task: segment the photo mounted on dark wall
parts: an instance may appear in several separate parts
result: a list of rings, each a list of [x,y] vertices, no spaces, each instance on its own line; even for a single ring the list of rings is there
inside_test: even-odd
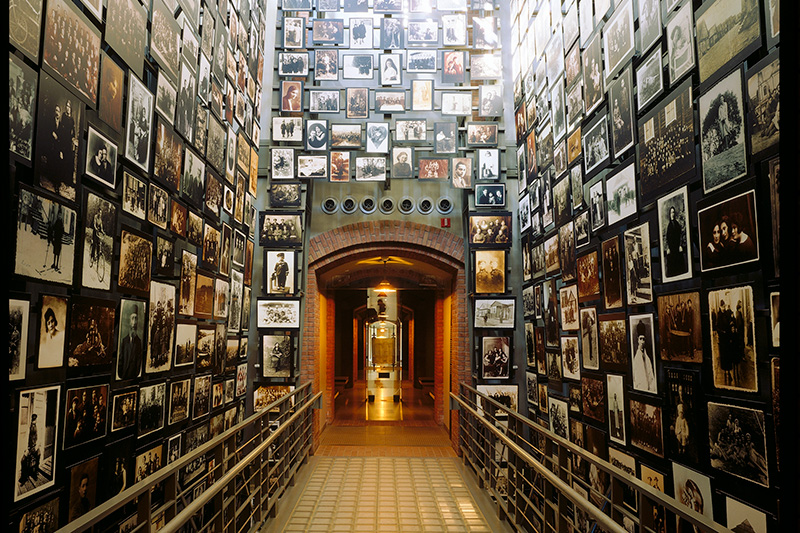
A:
[[[9,145],[10,151],[27,161],[32,161],[33,147],[34,121],[37,97],[37,73],[12,53],[9,53]]]
[[[505,207],[506,202],[505,197],[505,184],[479,184],[481,183],[475,185],[475,207]]]
[[[59,404],[61,385],[20,391],[18,399],[18,418],[15,468],[14,473],[14,501],[17,502],[54,486],[57,468],[57,450],[56,442],[59,431]]]
[[[622,445],[626,445],[626,419],[624,401],[624,378],[620,375],[607,374],[607,394],[608,400],[607,405],[609,429],[608,436],[612,441]]]
[[[604,80],[602,70],[602,63],[601,40],[600,33],[596,32],[594,36],[585,48],[582,56],[584,97],[585,114],[589,116],[602,101],[605,93]]]
[[[696,292],[660,295],[658,299],[658,312],[660,333],[659,338],[660,354],[662,361],[676,361],[696,363],[702,363],[703,355],[700,304],[700,294]]]
[[[97,456],[69,468],[68,470],[70,479],[68,492],[69,496],[69,523],[89,512],[98,502],[98,470],[99,458]]]
[[[692,274],[691,245],[689,233],[688,191],[686,186],[658,199],[659,229],[662,271],[662,282],[668,282],[691,278]]]
[[[637,110],[640,111],[646,107],[658,96],[662,93],[664,85],[663,79],[662,58],[660,49],[654,51],[647,59],[636,68],[637,98]]]
[[[765,416],[763,411],[736,406],[708,402],[709,450],[711,466],[738,477],[743,478],[766,487],[770,486],[769,481]]]
[[[510,214],[496,214],[494,215],[470,215],[469,220],[470,244],[509,244],[511,237],[511,225],[512,223]]]
[[[602,368],[608,370],[623,371],[627,372],[629,363],[628,348],[627,327],[624,313],[613,313],[599,316],[599,343],[601,358]]]
[[[302,244],[302,227],[300,215],[296,214],[282,214],[263,211],[259,214],[261,219],[259,237],[259,242],[261,246],[290,246]]]
[[[748,129],[750,136],[750,150],[753,157],[774,147],[779,143],[780,135],[780,98],[779,61],[778,52],[774,51],[769,56],[747,70],[747,91],[750,113],[749,111]]]
[[[491,293],[503,294],[506,290],[505,276],[506,264],[505,250],[475,250],[475,291],[482,294]]]
[[[605,308],[608,309],[622,307],[623,303],[622,280],[622,266],[620,262],[621,255],[619,248],[619,240],[617,236],[602,243],[603,288]]]
[[[105,436],[107,429],[108,385],[100,385],[67,390],[65,404],[63,449],[68,449]]]
[[[736,2],[729,0],[713,0],[702,5],[696,12],[697,44],[699,79],[702,84],[724,67],[735,62],[739,54],[758,47],[761,43],[760,26],[760,3],[756,0],[745,0]]]
[[[164,427],[165,417],[166,395],[166,385],[164,382],[141,387],[139,391],[139,399],[138,410],[139,418],[137,436],[140,438],[156,431]]]
[[[653,299],[653,287],[652,270],[650,256],[650,240],[649,223],[644,224],[624,231],[623,239],[625,252],[627,299],[629,305],[651,303]]]
[[[695,464],[699,462],[699,450],[704,447],[699,416],[705,408],[705,404],[701,399],[702,390],[700,383],[700,376],[698,372],[680,369],[666,369],[667,413],[667,420],[668,426],[666,430],[671,458],[690,464]]]
[[[611,119],[612,146],[614,157],[618,157],[634,145],[634,123],[633,100],[632,94],[633,88],[631,69],[626,67],[617,79],[612,82],[609,87],[609,95]]]
[[[592,300],[600,296],[599,270],[598,257],[597,251],[593,251],[577,258],[577,268],[578,294],[580,302]]]
[[[605,385],[605,380],[593,378],[584,374],[581,377],[581,388],[582,410],[583,415],[604,425],[606,412],[605,405],[606,400]]]
[[[111,47],[125,62],[137,76],[143,79],[142,70],[144,58],[144,51],[148,38],[147,26],[148,18],[148,9],[136,0],[124,0],[108,4],[106,12],[106,30],[104,34],[104,39]]]
[[[70,87],[78,93],[83,101],[93,107],[97,101],[100,60],[100,32],[77,7],[74,3],[63,0],[54,0],[47,5],[47,15],[45,19],[44,38],[42,52],[43,65],[47,70],[60,76]]]
[[[752,392],[758,392],[756,343],[755,338],[755,323],[753,299],[753,289],[750,285],[710,291],[708,295],[712,364],[715,388]]]
[[[154,162],[153,175],[157,178],[172,191],[178,191],[180,188],[181,174],[184,144],[179,135],[164,122],[159,119],[157,123],[156,132],[156,144]]]
[[[475,298],[474,328],[513,328],[514,324],[514,317],[515,299],[511,298]]]
[[[687,2],[681,8],[667,23],[666,27],[667,43],[667,51],[670,85],[674,86],[684,75],[692,70],[695,65],[695,57],[693,37],[694,30],[693,26],[692,5]]]
[[[637,210],[636,178],[634,164],[631,157],[629,164],[614,169],[613,174],[606,177],[606,201],[608,221],[609,226],[636,214]]]
[[[581,342],[582,354],[583,368],[589,370],[599,370],[599,354],[597,316],[596,308],[592,307],[580,308],[579,313]]]
[[[655,353],[655,339],[652,314],[630,315],[629,320],[631,336],[632,373],[633,389],[647,393],[658,394],[657,378],[658,376]]]
[[[700,255],[702,272],[757,261],[760,257],[758,237],[755,191],[751,190],[710,206],[698,210],[698,220],[701,251]]]
[[[662,407],[634,399],[630,399],[630,439],[631,445],[662,458],[664,457],[663,425],[662,416]]]
[[[274,378],[286,378],[291,377],[293,364],[294,352],[294,340],[292,335],[277,335],[268,334],[262,336],[262,367],[263,377]]]
[[[699,98],[699,106],[703,184],[704,192],[708,193],[747,175],[747,158],[745,142],[745,120],[742,87],[742,69],[738,68]]]
[[[606,114],[601,110],[596,119],[587,126],[582,139],[584,159],[585,174],[588,175],[608,162],[610,156],[609,145],[608,130]]]
[[[175,316],[175,289],[174,285],[152,281],[150,289],[150,311],[147,349],[145,363],[145,373],[155,373],[170,370],[173,351]]]
[[[605,25],[603,32],[603,45],[605,56],[605,75],[607,79],[615,75],[628,58],[634,54],[636,45],[634,37],[634,31],[633,0],[614,5],[614,12]],[[596,13],[599,19],[602,13]]]
[[[482,337],[481,342],[482,366],[482,377],[485,379],[504,379],[509,377],[510,369],[510,341],[509,337]]]
[[[125,157],[134,163],[145,173],[150,172],[150,147],[152,143],[154,96],[141,81],[134,76],[129,76],[126,136],[125,149]]]
[[[35,172],[38,177],[38,184],[43,188],[71,201],[76,201],[76,195],[79,143],[83,129],[84,104],[44,71],[40,76],[37,124]]]
[[[113,338],[116,311],[114,302],[105,300],[97,300],[79,296],[73,296],[71,300],[70,319],[68,328],[69,335],[67,355],[68,367],[77,367],[105,365],[111,362]]]

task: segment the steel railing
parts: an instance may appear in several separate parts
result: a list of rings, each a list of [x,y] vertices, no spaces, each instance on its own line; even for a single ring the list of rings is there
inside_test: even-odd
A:
[[[62,528],[58,532],[125,530],[131,533],[145,533],[156,529],[164,533],[213,531],[238,533],[257,530],[269,516],[275,516],[277,502],[287,487],[294,484],[294,475],[313,451],[313,409],[320,406],[321,391],[312,395],[311,384],[307,383],[265,407],[247,419],[203,444]],[[119,524],[133,521],[137,525],[122,530]],[[203,474],[193,473],[196,466]]]
[[[703,532],[723,533],[729,530],[608,462],[467,385],[460,384],[460,394],[450,393],[451,409],[459,411],[459,445],[465,463],[473,469],[482,488],[496,500],[499,515],[507,520],[516,530],[542,532],[591,531],[661,533],[672,529],[666,522],[679,519]]]

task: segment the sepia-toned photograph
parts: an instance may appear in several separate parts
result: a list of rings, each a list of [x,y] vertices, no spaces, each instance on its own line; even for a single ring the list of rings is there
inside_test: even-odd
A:
[[[435,158],[419,157],[418,161],[419,169],[419,173],[418,178],[421,180],[447,180],[449,176],[450,159],[446,158]]]
[[[147,174],[150,170],[150,147],[152,143],[154,96],[141,81],[134,76],[129,76],[128,89],[127,123],[126,128],[125,157]],[[180,118],[181,109],[180,105],[177,111]]]
[[[698,221],[701,250],[701,271],[708,271],[730,266],[753,262],[758,260],[760,256],[757,229],[757,221],[755,191],[751,190],[716,204],[698,210]]]
[[[622,266],[620,263],[621,256],[619,248],[619,240],[617,236],[602,243],[602,262],[604,294],[604,301],[606,309],[622,307],[623,303],[622,272]]]
[[[67,390],[65,401],[64,434],[63,449],[68,449],[97,439],[105,436],[107,432],[108,400],[108,385],[100,385]]]
[[[497,80],[502,78],[502,60],[500,54],[474,54],[470,56],[470,78],[472,81],[477,80]]]
[[[640,304],[651,303],[653,299],[652,267],[650,257],[650,245],[649,222],[629,229],[623,233],[623,241],[625,252],[625,276],[627,289],[626,294],[629,305]]]
[[[397,113],[402,113],[406,111],[406,93],[404,89],[375,89],[375,112],[384,114]]]
[[[262,336],[262,373],[263,377],[287,378],[292,376],[292,372],[294,356],[294,340],[292,335],[266,334]]]
[[[708,402],[708,422],[709,450],[711,466],[733,475],[753,482],[769,488],[769,465],[767,455],[766,429],[765,416],[763,411],[736,406]]]
[[[192,404],[193,406],[193,421],[206,415],[210,412],[211,400],[211,374],[199,376],[194,377],[194,395]]]
[[[433,111],[433,80],[415,80],[411,80],[411,111]],[[435,54],[433,64],[435,69]]]
[[[479,98],[478,113],[480,117],[498,117],[502,116],[503,110],[503,84],[496,84],[494,85],[481,85],[479,89]]]
[[[601,361],[603,369],[627,372],[629,359],[628,354],[628,341],[625,316],[624,313],[614,313],[599,316],[599,344],[601,357]]]
[[[582,138],[584,159],[585,172],[587,176],[596,169],[607,163],[610,157],[608,127],[605,113],[601,111],[596,118],[587,126]]]
[[[171,425],[183,421],[189,417],[190,394],[190,379],[175,381],[170,383],[170,394],[168,424]]]
[[[145,373],[155,373],[169,370],[171,366],[174,340],[175,312],[175,285],[153,281],[150,285],[150,294],[148,330],[148,341],[145,362]]]
[[[699,372],[680,369],[666,369],[667,413],[668,426],[665,430],[669,444],[670,456],[687,464],[698,464],[700,449],[703,449],[703,442],[704,438],[701,432],[700,413],[705,410],[705,403],[700,401],[701,388]]]
[[[708,291],[712,364],[715,388],[750,392],[757,392],[759,388],[757,377],[754,306],[753,301],[753,289],[749,285],[732,288]]]
[[[509,377],[510,373],[510,337],[484,337],[481,339],[482,369],[482,375],[483,379],[505,379]]]
[[[457,124],[454,122],[434,122],[434,152],[438,154],[453,154],[457,153],[458,140],[457,131]]]
[[[498,214],[476,215],[474,214],[469,216],[469,240],[470,244],[497,244],[508,245],[511,241],[511,225],[512,223],[510,214]]]
[[[635,168],[632,159],[629,164],[614,172],[614,174],[606,177],[606,201],[608,221],[608,225],[610,226],[637,213]]]
[[[355,157],[355,181],[386,181],[387,162],[385,157]]]
[[[264,247],[275,246],[292,246],[302,244],[302,226],[301,219],[299,214],[281,214],[273,212],[261,211],[260,218],[259,244]]]
[[[469,122],[467,125],[467,146],[471,147],[490,146],[496,146],[498,141],[498,123],[478,122]]]
[[[294,76],[307,77],[309,70],[309,59],[308,52],[280,52],[278,55],[278,75],[283,76]],[[325,74],[315,71],[315,79],[319,80],[324,78]],[[317,56],[321,51],[316,52]],[[338,79],[338,75],[337,77],[333,79]]]
[[[514,328],[515,299],[511,298],[475,298],[474,328]]]
[[[278,142],[302,142],[303,138],[303,119],[296,117],[272,117],[272,140]]]
[[[747,72],[747,89],[749,113],[748,128],[750,139],[750,154],[755,156],[773,148],[779,143],[780,135],[780,89],[779,58],[776,50],[767,57],[752,67]]]
[[[664,457],[663,427],[662,416],[662,407],[634,399],[630,399],[630,437],[631,445],[662,458]]]
[[[692,7],[689,3],[684,3],[680,10],[672,16],[666,25],[667,47],[667,55],[670,85],[675,85],[684,75],[692,70],[695,64],[693,16]]]
[[[582,56],[584,99],[584,105],[586,116],[590,115],[600,104],[603,101],[605,92],[603,72],[602,71],[602,63],[601,40],[599,32],[595,32],[594,36],[584,49]]]
[[[578,290],[576,284],[572,284],[559,289],[560,312],[561,310],[560,319],[561,329],[568,331],[577,331],[579,327],[578,300]]]
[[[283,48],[304,48],[306,44],[306,23],[304,18],[300,17],[283,17]]]
[[[548,400],[549,425],[550,431],[565,439],[569,439],[569,434],[568,405],[566,401],[558,399],[549,395]]]
[[[602,424],[605,424],[606,405],[605,380],[599,379],[585,375],[581,375],[581,382],[582,414]]]
[[[293,299],[259,299],[257,303],[257,328],[299,328],[300,324],[300,301]]]
[[[472,177],[473,173],[472,168],[472,158],[466,157],[456,157],[452,159],[452,170],[451,183],[454,188],[471,189],[472,187]]]
[[[700,294],[696,292],[662,295],[658,296],[658,304],[660,352],[661,359],[665,361],[676,361],[698,363],[702,362],[703,355],[700,304]]]
[[[591,231],[596,232],[605,225],[606,216],[605,215],[605,205],[604,182],[602,178],[598,178],[594,183],[589,184],[590,207],[591,221]]]
[[[19,391],[18,412],[16,455],[14,477],[14,501],[16,502],[48,489],[55,484],[57,449],[56,442],[59,429],[59,405],[61,385]]]
[[[561,336],[561,346],[563,370],[563,377],[567,379],[581,380],[580,359],[578,340],[578,336]],[[570,391],[575,389],[571,386]],[[580,399],[577,403],[580,404]]]
[[[502,294],[506,292],[505,273],[506,255],[506,250],[475,250],[475,289],[476,293],[487,294]]]
[[[710,479],[706,476],[683,466],[676,462],[672,462],[672,474],[675,499],[691,509],[703,515],[709,520],[713,519],[712,495]],[[690,530],[694,527],[687,521],[676,516],[678,531]]]
[[[744,56],[761,45],[760,24],[760,11],[759,2],[755,0],[746,0],[739,2],[733,2],[729,0],[716,0],[703,4],[696,12],[697,45],[699,80],[702,84],[724,67],[735,63],[740,56]]]
[[[765,533],[768,531],[767,520],[767,515],[755,508],[740,502],[730,497],[726,497],[726,514],[728,527],[733,531],[752,531],[755,533]]]
[[[11,52],[9,54],[9,145],[10,151],[27,161],[32,161],[33,147],[34,121],[37,97],[37,73]],[[11,10],[12,14],[14,10],[12,6]]]
[[[68,510],[69,510],[68,521],[71,522],[89,512],[98,502],[98,473],[99,455],[69,468],[68,469],[70,481],[68,486],[69,500]]]
[[[588,308],[580,308],[579,313],[583,368],[587,370],[599,370],[599,348],[597,318],[596,308],[590,307]]]
[[[69,333],[67,356],[68,367],[76,367],[105,365],[111,362],[112,342],[116,314],[115,303],[111,301],[91,299],[87,297],[75,296],[71,297],[70,320],[67,329]]]
[[[639,391],[657,394],[658,369],[656,365],[655,348],[655,340],[652,314],[629,315],[630,334],[631,332],[632,374],[633,388]]]
[[[611,141],[614,157],[618,157],[629,148],[633,147],[634,137],[633,86],[631,68],[625,68],[617,79],[611,82],[609,86],[609,95],[611,126]]]
[[[391,174],[393,178],[410,178],[414,177],[414,169],[413,164],[414,160],[413,153],[413,147],[396,147],[392,147],[392,161]]]
[[[587,254],[577,257],[577,284],[579,301],[583,302],[595,299],[600,296],[599,269],[597,252],[596,250]]]
[[[174,366],[177,367],[193,365],[195,359],[195,355],[197,347],[197,324],[193,322],[184,322],[177,323],[175,333],[175,355]]]
[[[472,96],[470,93],[454,92],[441,92],[441,111],[442,115],[461,116],[472,116]]]
[[[621,375],[607,374],[607,409],[609,429],[608,437],[614,442],[626,446],[626,419],[624,401],[624,377]]]

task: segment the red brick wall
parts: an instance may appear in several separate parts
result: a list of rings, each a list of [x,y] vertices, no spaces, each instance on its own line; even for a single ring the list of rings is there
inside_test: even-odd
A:
[[[317,282],[317,274],[335,266],[339,262],[348,261],[361,256],[365,258],[388,253],[429,263],[453,275],[452,337],[451,354],[451,390],[458,391],[458,381],[470,379],[470,358],[466,307],[467,303],[464,264],[464,240],[460,237],[432,226],[407,221],[383,220],[356,223],[332,229],[311,239],[307,251],[308,270],[306,288],[300,372],[300,384],[311,380],[315,391],[324,390],[322,413],[315,415],[315,436],[333,419],[334,367],[334,305],[332,300],[328,300],[326,328],[330,333],[324,354],[320,345],[320,288]],[[435,393],[436,397],[435,415],[438,421],[443,422],[446,408],[450,406],[447,391],[443,391],[442,344],[441,332],[436,339]],[[437,301],[437,328],[441,330],[444,307],[441,301],[444,291]],[[327,376],[320,376],[319,357],[327,357]],[[453,433],[457,436],[457,418]]]

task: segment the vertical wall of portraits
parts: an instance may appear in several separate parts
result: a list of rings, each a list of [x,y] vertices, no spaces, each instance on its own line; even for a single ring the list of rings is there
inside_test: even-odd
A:
[[[762,531],[778,526],[778,413],[775,409],[779,367],[779,139],[779,6],[774,0],[688,2],[677,0],[575,1],[516,0],[512,1],[515,106],[527,364],[528,412],[545,426],[729,528]],[[602,489],[600,481],[586,477],[584,485]],[[655,530],[668,531],[662,517]]]
[[[250,313],[257,217],[256,197],[266,10],[266,2],[199,0],[139,2],[135,0],[87,1],[59,0],[46,5],[41,0],[9,6],[9,141],[13,268],[9,280],[10,402],[16,434],[8,460],[16,475],[9,482],[9,528],[21,531],[52,531],[61,528],[244,418],[248,356]],[[124,509],[107,528],[128,530],[139,524],[135,509]],[[187,478],[207,470],[205,457],[187,469]],[[153,493],[153,506],[164,503],[164,488]]]

